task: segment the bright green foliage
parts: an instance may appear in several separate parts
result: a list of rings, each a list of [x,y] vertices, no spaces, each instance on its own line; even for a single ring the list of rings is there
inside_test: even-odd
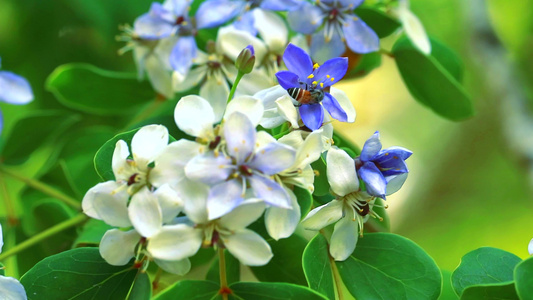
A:
[[[470,97],[466,92],[460,83],[462,76],[462,67],[459,61],[453,52],[440,43],[432,40],[432,54],[427,56],[417,50],[407,37],[403,37],[396,42],[392,50],[401,75],[407,87],[414,98],[438,114],[448,119],[457,121],[465,119],[474,115],[474,109]]]
[[[94,158],[94,164],[97,172],[104,181],[111,180],[115,179],[111,164],[112,159],[116,144],[119,140],[123,140],[129,145],[131,145],[131,141],[134,135],[140,128],[126,132],[122,133],[115,136],[102,145],[96,154]]]
[[[113,228],[113,227],[100,220],[90,219],[83,227],[79,232],[78,236],[75,241],[74,244],[75,247],[91,245],[98,245],[100,242],[102,237],[106,231]]]
[[[347,78],[356,78],[365,76],[369,74],[373,70],[379,67],[382,61],[382,57],[380,53],[376,52],[372,52],[364,55],[360,55],[356,67],[349,71],[345,76]]]
[[[305,189],[295,186],[293,191],[296,197],[297,197],[298,203],[300,207],[301,217],[304,218],[310,210],[313,203],[313,198],[310,192],[306,189]]]
[[[461,296],[464,290],[471,286],[491,284],[508,284],[512,283],[513,277],[513,271],[515,266],[522,260],[515,255],[497,248],[483,247],[468,253],[462,258],[461,263],[452,275],[452,282],[455,292]]]
[[[334,300],[335,298],[333,275],[330,262],[329,253],[329,248],[326,239],[318,233],[308,244],[303,254],[303,267],[307,282],[310,288],[326,296],[329,300]]]
[[[178,282],[155,297],[155,300],[172,300],[179,299],[202,300],[221,299],[221,297],[216,297],[219,290],[219,284],[211,281],[202,281],[184,280]]]
[[[399,22],[388,15],[380,11],[380,10],[369,7],[360,7],[355,10],[355,14],[359,17],[369,26],[373,29],[380,38],[386,37],[396,31],[401,25]]]
[[[128,296],[127,300],[150,300],[152,296],[152,284],[148,275],[148,274],[144,273],[138,273],[131,290]]]
[[[358,299],[437,299],[441,290],[441,275],[439,270],[432,258],[413,242],[403,237],[387,233],[372,233],[360,238],[353,254],[344,262],[335,262],[344,283],[352,295]]]
[[[148,81],[137,81],[136,74],[107,71],[88,64],[68,64],[57,67],[48,78],[46,84],[46,88],[55,95],[58,100],[65,106],[81,111],[97,115],[127,115],[138,110],[140,106],[147,103],[155,98],[156,94]]]
[[[516,287],[516,290],[521,299],[533,299],[533,256],[523,261],[517,265],[514,271],[514,275]]]
[[[504,283],[500,284],[496,284],[476,285],[467,287],[462,294],[460,300],[467,300],[490,299],[494,300],[501,299],[511,300],[515,299],[517,300],[519,299],[516,293],[515,286],[513,283]]]
[[[460,298],[456,295],[456,294],[452,286],[451,279],[452,272],[451,272],[447,270],[441,270],[442,277],[443,279],[443,283],[441,295],[440,294],[439,299],[444,300],[456,300]]]
[[[228,284],[231,284],[240,280],[240,264],[238,260],[234,257],[226,250],[224,250],[225,261],[226,267],[226,276]],[[211,265],[206,276],[206,280],[209,280],[218,283],[220,282],[219,257],[217,256]]]
[[[129,291],[136,274],[137,270],[128,265],[124,266],[112,266],[106,263],[100,256],[98,248],[79,248],[57,254],[46,258],[38,263],[21,278],[21,282],[24,286],[29,300],[56,299],[107,299],[111,300],[120,299],[125,299]]]
[[[229,286],[235,294],[230,297],[230,299],[243,299],[268,300],[302,299],[309,300],[324,300],[325,298],[312,290],[302,286],[287,283],[249,282],[241,282]]]
[[[330,187],[329,183],[327,179],[326,165],[325,161],[325,157],[321,157],[316,161],[311,164],[313,170],[318,171],[318,175],[315,175],[314,188],[313,195],[316,196],[323,196],[328,194],[329,192]]]

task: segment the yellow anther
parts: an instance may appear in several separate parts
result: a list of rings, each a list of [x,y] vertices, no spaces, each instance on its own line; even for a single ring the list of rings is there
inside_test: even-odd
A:
[[[329,80],[334,81],[335,79],[333,77]]]
[[[323,82],[322,84],[321,82],[320,85],[323,89],[324,85]]]
[[[313,170],[315,176],[319,176],[320,174],[318,170]]]
[[[360,19],[359,18],[354,16],[352,19],[354,20],[352,21],[356,21]]]
[[[314,78],[314,74],[310,74],[307,78],[312,79],[310,78]]]
[[[314,69],[316,69],[320,67],[318,63],[315,63],[313,66]]]
[[[326,75],[327,78],[330,78],[330,75]]]
[[[183,26],[189,25],[188,24],[188,22],[186,21],[184,21],[180,24]]]
[[[243,145],[246,144],[246,140],[243,139],[242,142]]]
[[[316,81],[313,81],[312,84],[315,85],[319,82]]]
[[[385,156],[388,156],[389,154],[390,153],[385,153]]]
[[[234,152],[239,152],[239,150],[236,146],[234,149]]]

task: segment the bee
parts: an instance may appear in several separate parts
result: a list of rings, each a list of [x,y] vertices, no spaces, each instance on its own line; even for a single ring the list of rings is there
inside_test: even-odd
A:
[[[290,96],[299,103],[298,106],[300,106],[306,104],[316,104],[320,103],[323,99],[324,98],[324,94],[323,90],[319,89],[310,88],[309,90],[300,88],[291,88],[287,89],[287,91]]]

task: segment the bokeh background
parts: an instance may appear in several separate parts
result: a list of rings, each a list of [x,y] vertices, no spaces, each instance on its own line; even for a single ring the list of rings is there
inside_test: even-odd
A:
[[[403,83],[392,58],[384,57],[382,65],[364,78],[339,84],[349,95],[358,111],[355,124],[336,124],[337,128],[359,146],[376,130],[380,131],[384,147],[396,145],[411,149],[415,154],[408,160],[410,174],[403,190],[388,199],[392,231],[412,239],[426,250],[442,269],[451,271],[458,265],[461,257],[469,251],[484,246],[498,247],[524,258],[528,256],[527,246],[533,235],[533,61],[533,0],[497,0],[477,1],[451,0],[411,0],[412,11],[419,16],[429,34],[452,48],[462,59],[465,65],[465,86],[475,102],[476,116],[463,122],[447,121],[413,100]],[[129,23],[149,9],[151,0],[59,0],[49,1],[27,0],[0,0],[0,55],[3,69],[12,71],[27,78],[33,87],[36,100],[28,106],[16,106],[0,103],[5,119],[4,132],[8,132],[16,120],[41,106],[60,107],[52,94],[43,88],[47,76],[59,65],[72,62],[86,62],[108,70],[135,71],[131,53],[118,57],[117,50],[124,45],[115,41],[119,24]],[[478,33],[475,25],[486,11],[497,38],[490,31]],[[382,40],[383,47],[390,49],[397,35]]]

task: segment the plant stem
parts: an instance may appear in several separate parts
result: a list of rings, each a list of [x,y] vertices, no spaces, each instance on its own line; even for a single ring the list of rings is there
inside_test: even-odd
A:
[[[341,286],[342,278],[341,280],[340,275],[338,272],[337,265],[336,267],[335,260],[328,254],[328,255],[334,279],[335,285],[337,291],[337,295],[339,300],[343,300],[344,298],[342,290],[342,284]]]
[[[11,198],[7,189],[7,185],[4,179],[4,177],[1,172],[0,175],[0,187],[3,200],[4,198],[4,203],[6,208],[8,220],[8,224],[11,225],[15,225],[18,223],[18,219],[15,210],[13,202]]]
[[[395,57],[393,53],[385,49],[381,48],[378,52],[381,54],[388,56],[394,59]]]
[[[236,89],[240,81],[245,74],[239,71],[233,85],[232,86],[227,102],[229,103],[233,97],[236,91]]]
[[[84,214],[81,213],[76,216],[68,220],[62,222],[50,228],[35,235],[21,243],[10,249],[0,254],[0,260],[4,259],[20,252],[60,232],[78,224],[88,220],[88,217]]]
[[[0,165],[0,172],[8,175],[24,183],[33,188],[61,201],[70,206],[78,210],[80,209],[80,203],[75,199],[67,195],[53,187],[43,183],[43,182],[25,176],[14,171],[4,167]]]
[[[218,250],[219,260],[219,270],[220,284],[221,288],[220,289],[220,293],[222,294],[223,300],[228,300],[228,295],[227,291],[229,290],[227,282],[226,269],[225,257],[224,250],[223,248],[219,246]]]

